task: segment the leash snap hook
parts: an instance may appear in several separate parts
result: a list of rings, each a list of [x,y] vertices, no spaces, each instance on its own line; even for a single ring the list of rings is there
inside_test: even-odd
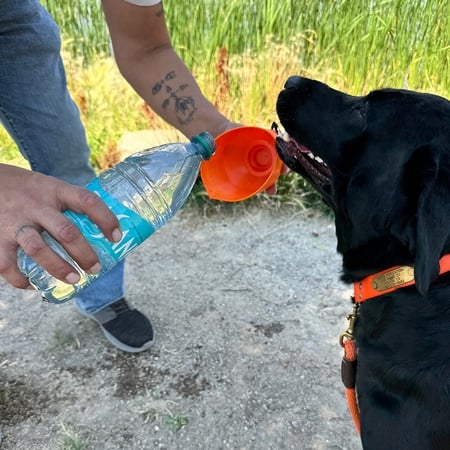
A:
[[[354,303],[352,313],[351,313],[347,315],[348,325],[346,331],[342,332],[339,337],[339,343],[343,348],[344,346],[344,339],[350,340],[350,341],[354,340],[354,331],[356,320],[358,315],[359,305],[358,303]]]

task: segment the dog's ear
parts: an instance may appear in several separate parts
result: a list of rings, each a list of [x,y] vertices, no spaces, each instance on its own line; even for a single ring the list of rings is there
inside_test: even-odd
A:
[[[414,275],[417,289],[424,296],[428,290],[430,283],[436,279],[439,273],[439,259],[450,237],[450,174],[437,149],[429,147],[422,147],[416,151],[413,157],[414,165],[420,168],[420,175],[416,180],[416,191],[418,195],[417,206],[415,248],[415,254]]]

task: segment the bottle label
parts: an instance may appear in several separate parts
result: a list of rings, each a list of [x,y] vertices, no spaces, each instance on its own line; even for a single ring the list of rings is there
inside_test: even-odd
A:
[[[117,243],[110,242],[103,234],[97,225],[90,220],[86,215],[67,210],[63,212],[81,231],[83,235],[96,251],[102,263],[103,269],[109,268],[119,261],[133,249],[139,245],[155,231],[155,227],[136,213],[125,206],[108,193],[102,189],[97,178],[86,186],[87,189],[97,194],[109,208],[118,219],[121,227],[122,235],[121,241]]]

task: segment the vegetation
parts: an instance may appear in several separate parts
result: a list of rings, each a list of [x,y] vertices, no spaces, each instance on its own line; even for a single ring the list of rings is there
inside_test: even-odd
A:
[[[60,424],[61,429],[58,436],[57,447],[58,450],[84,450],[88,448],[89,443],[88,439],[83,436],[78,432],[71,427],[63,423]]]
[[[267,127],[276,119],[275,100],[288,75],[299,74],[316,78],[357,96],[377,87],[400,87],[431,92],[450,98],[450,5],[447,0],[338,0],[331,2],[320,0],[293,1],[257,0],[240,1],[204,0],[189,3],[187,8],[169,0],[165,2],[166,15],[174,46],[193,72],[206,95],[230,118],[243,123]],[[149,110],[120,76],[110,55],[109,38],[102,14],[99,0],[80,0],[76,2],[65,0],[42,0],[62,29],[64,55],[71,92],[80,108],[92,151],[94,165],[100,169],[114,162],[115,144],[123,132],[146,128],[160,129],[169,127]],[[292,200],[292,195],[304,190],[304,183],[296,177],[289,176],[279,185],[287,200]],[[17,150],[3,131],[0,136],[3,160],[16,162]]]

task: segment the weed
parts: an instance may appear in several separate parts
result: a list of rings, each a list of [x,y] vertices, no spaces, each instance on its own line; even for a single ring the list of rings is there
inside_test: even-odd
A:
[[[177,432],[182,428],[188,423],[187,417],[177,414],[173,415],[164,416],[163,419],[164,423],[169,426],[169,427],[173,432]]]
[[[158,415],[158,410],[155,408],[148,408],[140,412],[144,419],[144,423],[151,423],[155,421],[157,419]]]
[[[73,347],[80,348],[81,346],[79,339],[72,332],[65,329],[57,328],[54,331],[54,348],[60,348]]]
[[[83,450],[87,448],[89,443],[88,439],[82,436],[71,428],[67,426],[63,423],[61,423],[61,435],[58,440],[57,445],[58,450]]]
[[[176,405],[174,401],[163,399],[156,393],[151,391],[147,391],[147,396],[145,399],[145,405],[137,411],[144,419],[144,423],[152,423],[157,420],[161,420],[165,424],[174,432],[178,431],[188,423],[188,421],[186,417],[180,414],[174,414],[169,407],[170,404]]]

